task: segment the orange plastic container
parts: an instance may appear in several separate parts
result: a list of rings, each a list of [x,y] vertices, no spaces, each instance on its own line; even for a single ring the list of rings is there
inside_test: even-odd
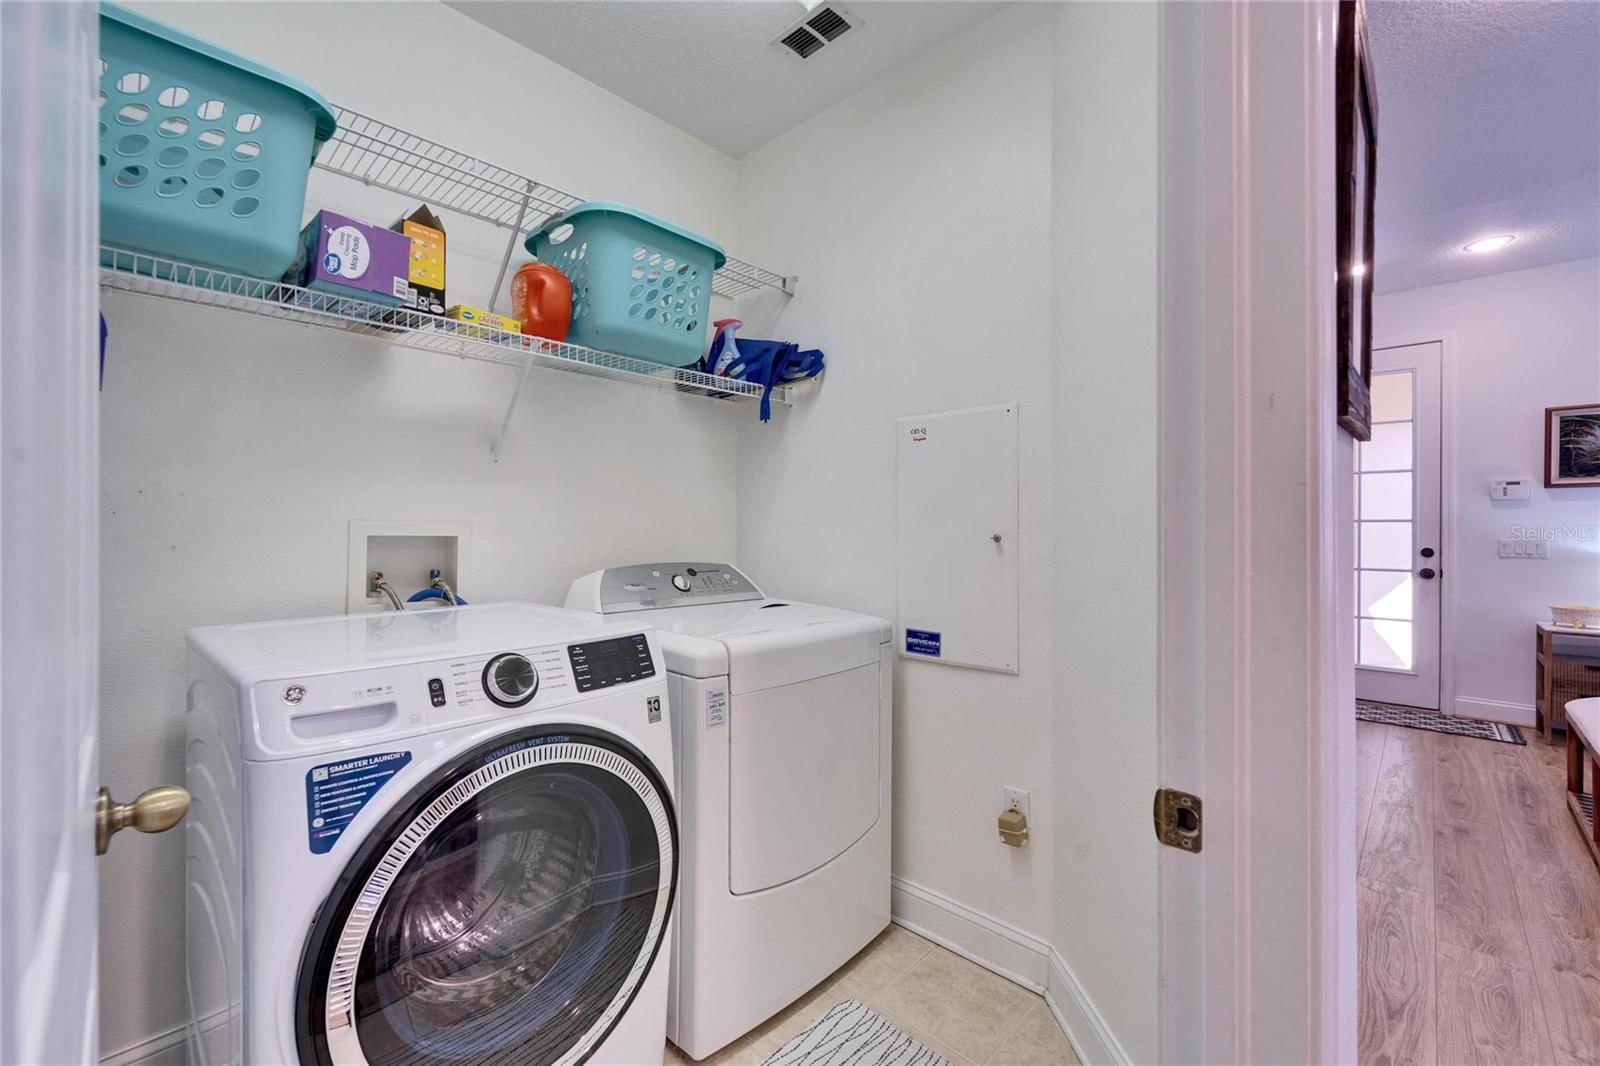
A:
[[[572,304],[571,284],[565,274],[551,264],[535,261],[522,265],[514,276],[511,289],[512,308],[511,316],[520,320],[522,334],[558,341],[565,340],[570,327]]]

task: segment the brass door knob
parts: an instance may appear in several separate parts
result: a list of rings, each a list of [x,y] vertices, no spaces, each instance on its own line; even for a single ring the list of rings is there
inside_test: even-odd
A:
[[[190,804],[190,795],[184,788],[170,785],[161,785],[145,791],[130,803],[116,803],[104,787],[99,790],[96,806],[95,848],[97,856],[107,853],[111,837],[122,829],[131,827],[145,833],[163,832],[178,824],[187,814]]]

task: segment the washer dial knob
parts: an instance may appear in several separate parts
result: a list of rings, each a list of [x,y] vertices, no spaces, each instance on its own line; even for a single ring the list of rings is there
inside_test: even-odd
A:
[[[482,682],[485,693],[497,705],[510,708],[520,707],[528,703],[536,694],[539,684],[539,676],[536,668],[528,658],[518,653],[503,653],[490,659],[484,668]]]
[[[671,579],[672,585],[681,592],[688,592],[690,589],[690,583],[688,578],[682,574],[674,574]]]

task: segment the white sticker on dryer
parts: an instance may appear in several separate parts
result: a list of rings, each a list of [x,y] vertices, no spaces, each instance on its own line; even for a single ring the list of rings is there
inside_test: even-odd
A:
[[[715,689],[707,692],[706,701],[706,729],[711,729],[725,726],[727,721],[727,691],[720,689]]]

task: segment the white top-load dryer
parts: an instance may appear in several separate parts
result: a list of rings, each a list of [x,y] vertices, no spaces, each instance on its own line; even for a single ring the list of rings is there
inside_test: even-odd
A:
[[[765,596],[746,576],[727,563],[639,564],[597,571],[573,582],[565,605],[615,619],[647,620],[657,631],[669,675],[683,860],[668,1017],[668,1037],[696,1060],[715,1052],[804,994],[884,930],[890,919],[891,626],[883,619]]]
[[[545,606],[503,604],[193,629],[189,635],[187,938],[191,1062],[271,1064],[629,1064],[662,1061],[677,851],[666,684],[659,646],[641,616],[619,625]]]

